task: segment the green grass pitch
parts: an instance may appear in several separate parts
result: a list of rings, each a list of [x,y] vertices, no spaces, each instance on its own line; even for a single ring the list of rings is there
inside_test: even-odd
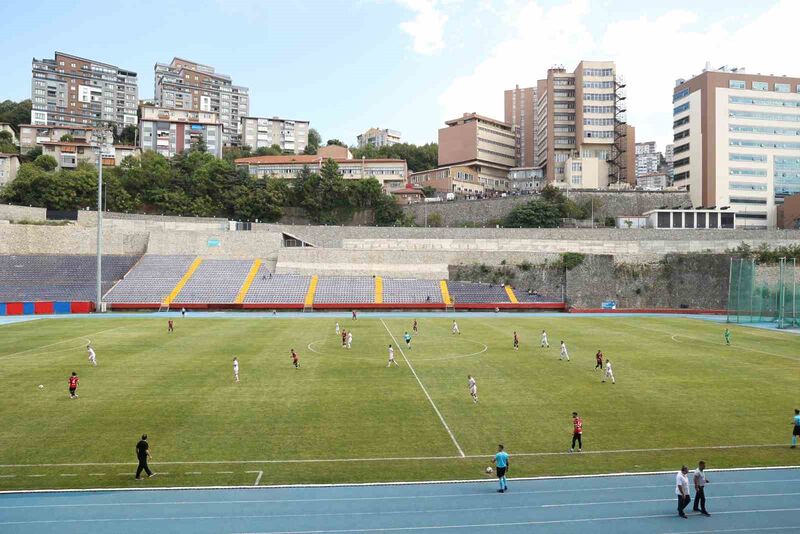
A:
[[[451,335],[451,319],[421,316],[411,351],[404,347],[403,332],[411,329],[412,318],[272,318],[175,318],[175,333],[168,334],[166,318],[50,319],[0,326],[0,370],[3,398],[0,410],[0,489],[233,485],[470,479],[481,477],[498,442],[512,454],[510,477],[672,469],[704,458],[711,467],[798,465],[798,449],[788,449],[800,375],[800,336],[733,325],[733,346],[724,346],[722,324],[685,318],[603,317],[457,316],[462,335]],[[152,466],[162,476],[142,481],[133,480],[135,442],[143,432],[150,435]],[[584,453],[568,454],[573,410],[584,418]],[[593,356],[599,348],[612,360],[617,384],[603,383]],[[353,349],[345,350],[333,329],[336,321],[354,333]],[[67,378],[74,369],[80,375],[79,400],[68,399]],[[477,379],[480,402],[474,405],[467,390],[467,374]],[[396,353],[400,367],[387,368],[387,345],[403,345]],[[85,348],[91,339],[100,365],[89,365]],[[558,341],[568,344],[571,362],[559,361]],[[232,357],[241,360],[240,383],[233,382]],[[538,348],[541,329],[548,331],[551,349]],[[300,352],[301,369],[292,368],[289,349]],[[522,339],[519,352],[512,349],[512,331]],[[409,359],[423,388],[409,368]]]

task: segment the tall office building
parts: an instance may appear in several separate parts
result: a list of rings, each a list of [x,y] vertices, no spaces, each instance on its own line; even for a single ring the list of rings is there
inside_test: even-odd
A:
[[[124,126],[137,124],[138,85],[136,72],[111,65],[56,51],[53,59],[32,59],[31,112],[31,125],[73,126],[111,126],[119,130]]]
[[[476,174],[486,190],[495,191],[508,191],[508,171],[514,167],[517,160],[517,128],[510,124],[473,113],[466,113],[460,118],[446,121],[447,127],[439,130],[438,139],[439,144],[438,163],[440,167],[457,165],[466,167]]]
[[[155,103],[157,107],[217,113],[223,126],[223,144],[228,146],[239,144],[240,138],[241,119],[249,115],[249,105],[248,88],[234,85],[230,77],[216,72],[212,67],[175,57],[170,64],[155,63]]]
[[[546,181],[561,187],[586,188],[592,189],[609,187],[614,184],[635,184],[634,129],[624,123],[623,86],[618,80],[614,61],[582,61],[572,73],[560,66],[548,69],[547,78],[537,82],[537,97],[535,141],[535,165],[543,168]]]
[[[401,142],[401,132],[389,129],[371,128],[357,136],[358,147],[363,148],[368,145],[371,145],[377,148],[384,146],[392,146]]]
[[[517,167],[532,167],[534,163],[537,91],[536,87],[521,88],[517,85],[514,89],[504,91],[504,121],[519,128],[518,153]]]
[[[654,174],[658,172],[661,154],[656,149],[655,141],[648,141],[650,142],[635,143],[635,174],[637,178],[642,176]]]
[[[664,156],[666,167],[666,173],[671,183],[673,179],[674,146],[674,144],[667,144],[665,147]]]
[[[800,78],[745,73],[743,69],[726,68],[712,70],[707,67],[704,72],[688,80],[678,79],[673,93],[674,185],[689,191],[693,203],[698,206],[728,206],[736,212],[739,227],[774,227],[776,223],[776,207],[788,196],[800,192]]]
[[[282,151],[297,154],[303,153],[308,143],[308,135],[310,123],[306,121],[283,119],[276,117],[269,118],[251,117],[241,117],[241,144],[248,146],[253,150],[261,148],[268,148],[274,145],[278,145]]]

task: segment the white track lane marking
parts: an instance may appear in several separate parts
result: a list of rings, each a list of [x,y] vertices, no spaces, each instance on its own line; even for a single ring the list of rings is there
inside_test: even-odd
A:
[[[254,464],[303,463],[331,463],[401,461],[435,461],[459,459],[473,459],[490,458],[492,454],[481,454],[458,456],[431,456],[355,458],[303,459],[232,460],[184,461],[166,461],[154,462],[154,465],[231,465]],[[785,444],[744,444],[736,445],[696,446],[660,448],[619,449],[590,451],[584,451],[580,453],[571,453],[564,451],[524,453],[512,453],[516,457],[530,457],[620,454],[709,450],[743,449],[760,448],[780,448],[789,447]],[[107,466],[135,466],[137,462],[86,462],[84,463],[51,463],[29,464],[0,464],[0,468],[76,467]]]
[[[640,503],[663,502],[672,502],[674,498],[665,499],[665,498],[660,499],[627,500],[619,501],[607,501],[557,504],[541,505],[544,508],[562,508],[567,507],[594,506],[610,504],[631,504]],[[794,496],[800,495],[800,493],[778,493],[776,494],[753,494],[731,495],[715,495],[714,499],[731,499],[755,497],[771,497]]]
[[[21,356],[30,353],[36,354],[36,351],[54,346],[74,340],[83,340],[90,336],[96,336],[103,333],[123,328],[125,328],[121,326],[103,330],[82,336],[77,336],[46,345],[8,354],[0,355],[0,360],[8,359],[17,356]]]
[[[453,433],[447,424],[441,413],[418,376],[410,361],[406,356],[402,348],[398,343],[395,337],[386,324],[383,319],[379,319],[399,350],[412,373],[437,415],[459,453],[460,457],[464,458],[466,456],[463,450],[457,441]]]
[[[666,532],[662,534],[701,534],[720,533],[743,532],[760,532],[786,530],[795,530],[800,531],[800,525],[793,526],[767,527],[752,528],[734,529],[704,530]]]

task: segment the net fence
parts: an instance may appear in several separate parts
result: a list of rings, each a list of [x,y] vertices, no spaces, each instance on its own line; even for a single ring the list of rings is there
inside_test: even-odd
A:
[[[728,295],[727,320],[732,323],[773,323],[779,328],[800,328],[800,284],[798,279],[797,260],[792,258],[780,260],[778,264],[760,265],[752,259],[742,258],[732,258],[730,266],[729,291]]]

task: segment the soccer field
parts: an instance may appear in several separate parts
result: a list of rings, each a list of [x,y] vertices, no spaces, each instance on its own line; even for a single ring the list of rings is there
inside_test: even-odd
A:
[[[467,479],[480,478],[499,442],[511,453],[510,477],[563,474],[671,470],[704,458],[711,468],[798,464],[798,451],[788,447],[800,373],[800,336],[732,325],[733,346],[723,344],[724,324],[695,319],[650,317],[456,316],[462,334],[451,334],[452,319],[421,316],[409,351],[402,340],[414,318],[388,315],[376,317],[247,318],[175,317],[175,333],[167,333],[167,318],[137,317],[46,319],[0,326],[0,366],[4,395],[0,416],[0,489],[230,485]],[[136,441],[147,432],[153,453],[151,465],[160,476],[142,481],[133,480]],[[584,419],[584,453],[569,454],[573,410]],[[602,373],[593,370],[598,348],[612,361],[617,384],[601,383]],[[69,399],[66,379],[73,370],[80,376],[79,399]],[[353,349],[343,349],[334,324],[353,331]],[[476,377],[480,401],[474,405],[467,390],[467,374]],[[387,368],[387,346],[397,344],[398,367]],[[86,345],[90,339],[97,353],[97,368],[87,362]],[[572,361],[559,361],[559,340],[566,341]],[[232,357],[239,357],[241,382],[233,382]],[[551,348],[538,348],[541,330],[547,330]],[[292,368],[290,348],[300,353],[300,369]],[[512,349],[512,331],[520,334],[521,350]]]

